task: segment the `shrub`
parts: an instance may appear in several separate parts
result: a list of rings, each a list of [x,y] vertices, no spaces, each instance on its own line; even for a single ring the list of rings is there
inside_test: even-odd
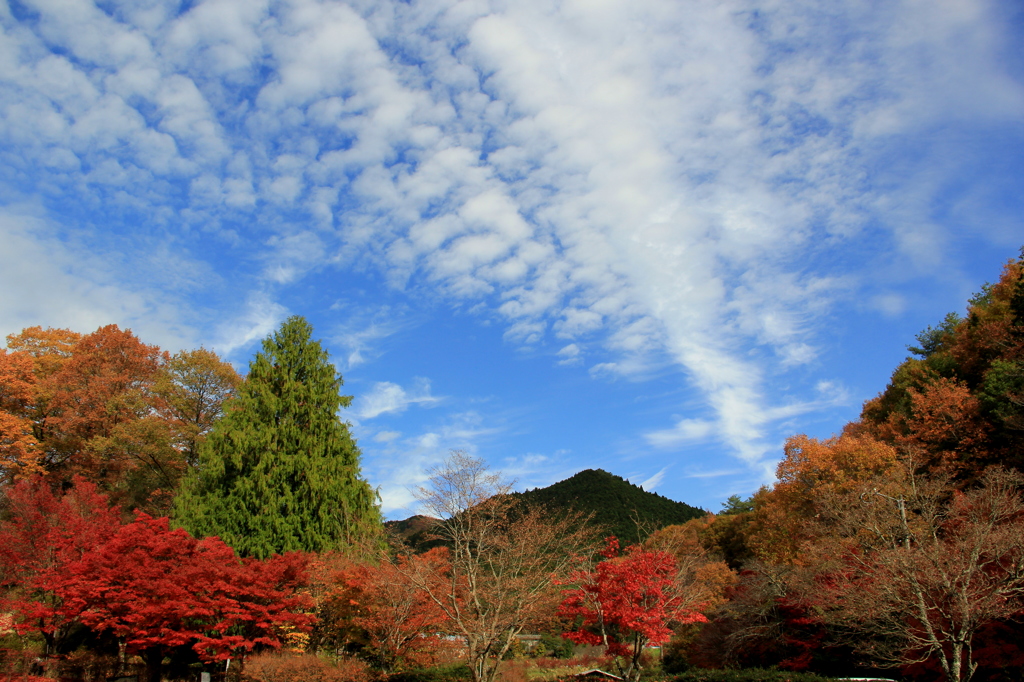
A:
[[[245,679],[249,682],[367,682],[371,677],[367,663],[354,659],[343,659],[335,663],[310,654],[299,654],[283,652],[275,652],[255,656],[246,662]]]
[[[503,682],[529,682],[530,677],[527,669],[530,664],[526,661],[522,660],[511,660],[505,662],[500,669],[499,674],[499,679]]]
[[[472,672],[468,666],[462,663],[452,664],[405,671],[391,675],[387,678],[387,682],[472,682]]]
[[[564,638],[559,635],[550,633],[542,633],[541,638],[536,650],[538,657],[547,655],[555,658],[564,659],[568,659],[572,657],[574,652],[574,644],[569,640]]]
[[[61,657],[54,657],[45,662],[46,674],[61,679],[68,679],[86,682],[103,682],[116,674],[118,667],[118,660],[116,656],[80,650]],[[126,676],[139,675],[142,668],[137,659],[130,658],[128,662],[128,669],[123,672]]]
[[[730,670],[719,670],[698,669],[689,671],[671,678],[673,682],[830,682],[831,679],[814,674],[780,670],[756,669]]]

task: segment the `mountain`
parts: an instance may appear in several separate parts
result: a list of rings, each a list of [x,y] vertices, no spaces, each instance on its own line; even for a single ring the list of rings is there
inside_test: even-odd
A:
[[[620,477],[602,469],[582,471],[567,479],[547,487],[514,494],[525,502],[532,504],[542,504],[556,514],[558,510],[573,508],[584,513],[593,513],[592,524],[600,527],[604,536],[615,535],[623,546],[635,543],[652,532],[668,525],[680,524],[707,515],[706,511],[644,490]]]
[[[392,536],[396,536],[406,545],[420,551],[424,551],[439,543],[431,536],[431,530],[438,521],[436,518],[422,515],[415,515],[409,518],[398,521],[388,521],[384,523],[386,529]]]
[[[652,532],[668,525],[681,524],[708,514],[704,510],[648,492],[618,476],[599,469],[582,471],[567,479],[547,487],[511,494],[528,504],[541,504],[556,516],[560,511],[572,509],[591,515],[591,524],[600,528],[601,537],[615,535],[623,547],[638,542]],[[437,520],[431,517],[417,515],[401,521],[389,521],[384,524],[391,533],[401,538],[405,544],[421,551],[440,543],[430,536],[430,530]]]

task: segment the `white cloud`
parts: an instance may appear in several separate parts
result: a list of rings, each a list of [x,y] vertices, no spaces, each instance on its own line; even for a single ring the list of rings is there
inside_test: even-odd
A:
[[[733,468],[734,469],[729,469],[697,472],[686,474],[685,478],[693,478],[697,479],[710,478],[714,478],[732,476],[739,474],[746,473],[745,470]]]
[[[474,410],[443,414],[438,421],[417,433],[402,437],[386,432],[387,440],[376,445],[364,445],[364,473],[372,485],[379,487],[384,515],[398,518],[416,513],[417,503],[415,493],[417,487],[426,483],[428,470],[443,461],[452,449],[463,450],[476,457],[480,445],[501,433],[503,428],[487,424],[484,416]],[[356,425],[357,433],[365,426]]]
[[[369,391],[358,396],[354,403],[354,414],[361,419],[371,419],[384,414],[403,412],[411,405],[433,406],[442,400],[430,394],[430,381],[424,378],[417,378],[411,388],[407,390],[392,382],[376,382]]]
[[[387,305],[371,307],[363,307],[344,300],[339,300],[330,308],[343,320],[331,334],[332,345],[340,346],[345,355],[342,361],[344,369],[351,369],[380,357],[385,351],[385,339],[415,326],[419,321],[419,317],[406,310]]]
[[[287,315],[287,309],[273,300],[265,293],[253,293],[247,301],[244,311],[238,316],[219,325],[217,336],[217,341],[213,344],[215,349],[224,356],[229,356],[239,350],[247,350],[258,341],[267,337],[277,328]]]
[[[713,435],[715,425],[712,421],[692,419],[680,419],[673,428],[651,432],[644,435],[647,442],[656,447],[673,448],[685,443],[699,442],[709,438]]]
[[[396,288],[419,287],[488,312],[506,323],[508,340],[529,345],[553,335],[566,341],[557,362],[576,362],[581,338],[613,356],[590,369],[596,377],[640,377],[668,359],[682,368],[715,416],[647,434],[648,443],[664,446],[707,437],[709,423],[737,457],[756,464],[773,445],[772,423],[827,401],[795,401],[775,390],[774,378],[817,357],[816,331],[835,302],[856,297],[867,287],[820,254],[855,251],[867,240],[891,242],[909,269],[936,270],[949,259],[949,238],[929,213],[963,156],[955,140],[904,155],[905,146],[959,124],[1016,125],[1024,105],[1024,88],[1001,62],[999,50],[1014,47],[994,4],[974,0],[898,1],[870,7],[856,2],[681,3],[668,1],[415,3],[201,0],[177,17],[173,4],[99,6],[84,2],[30,2],[37,22],[0,16],[0,161],[6,197],[29,192],[57,213],[74,201],[143,217],[148,227],[185,239],[195,232],[238,249],[229,258],[261,268],[244,286],[245,312],[227,314],[217,347],[228,354],[267,334],[285,313],[274,292],[315,272],[374,267]],[[116,279],[67,261],[67,249],[43,231],[12,227],[4,275],[75,292],[50,305],[56,315],[153,319],[166,312],[126,276]],[[343,330],[349,369],[374,357],[392,328],[381,320]],[[365,414],[381,415],[410,403],[406,390],[389,383]],[[887,292],[869,300],[883,315],[900,315],[906,303]],[[51,262],[30,273],[19,259],[51,252]],[[27,314],[9,301],[2,318],[9,327]],[[883,256],[860,257],[854,268],[872,269]]]
[[[665,475],[669,468],[670,467],[665,467],[639,484],[638,485],[644,490],[648,492],[653,492],[664,479]]]
[[[134,281],[119,281],[112,273],[116,266],[123,271],[123,266],[117,262],[120,253],[97,254],[75,239],[62,239],[56,226],[38,216],[36,207],[21,206],[0,209],[0,289],[9,293],[0,298],[0,338],[29,326],[68,328],[86,334],[104,325],[114,323],[132,330],[147,342],[175,350],[195,343],[195,330],[188,327],[188,316],[175,290],[161,290],[153,286],[151,263],[141,264]],[[165,263],[175,263],[169,255]]]
[[[887,293],[874,296],[870,301],[871,307],[879,311],[888,318],[895,318],[901,315],[907,308],[907,302],[905,297],[899,294],[893,293]]]
[[[388,443],[394,441],[402,435],[399,431],[381,431],[373,436],[373,441],[380,443]]]
[[[569,344],[560,349],[556,355],[561,359],[557,362],[561,365],[572,365],[582,363],[581,354],[581,350],[577,344]]]

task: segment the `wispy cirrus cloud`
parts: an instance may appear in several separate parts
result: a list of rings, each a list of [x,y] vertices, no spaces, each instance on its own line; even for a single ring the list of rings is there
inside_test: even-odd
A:
[[[33,0],[0,11],[0,177],[4,197],[29,197],[114,254],[142,221],[153,242],[187,264],[208,265],[210,245],[220,254],[216,269],[240,288],[218,317],[228,323],[183,322],[208,330],[180,330],[184,336],[216,334],[227,353],[252,343],[286,312],[280,293],[316,273],[344,288],[348,271],[375,272],[392,290],[432,296],[502,323],[509,342],[528,346],[559,339],[558,363],[590,362],[594,377],[640,377],[667,363],[681,368],[703,400],[703,414],[647,434],[648,443],[669,447],[712,436],[752,468],[763,468],[793,404],[814,404],[780,376],[815,363],[818,333],[834,306],[861,296],[894,315],[904,306],[873,281],[896,258],[905,274],[951,263],[952,234],[931,218],[937,199],[961,169],[969,145],[944,131],[1012,128],[1024,107],[1024,87],[1000,54],[1013,46],[996,3],[960,0],[884,4],[733,0],[715,3],[662,0],[544,3],[352,2],[207,0],[180,11],[178,2],[55,3]],[[187,283],[136,295],[144,275],[127,269],[114,282],[99,272],[78,273],[78,287],[92,287],[96,313],[140,318],[192,305]],[[390,332],[385,319],[341,332],[348,368],[363,363]],[[379,415],[408,402],[389,387],[365,413]],[[38,253],[50,237],[20,229],[19,253]],[[104,227],[82,216],[81,205],[104,212]],[[42,302],[60,316],[62,303]]]
[[[412,433],[404,434],[388,431],[378,432],[376,457],[363,462],[363,468],[368,478],[379,487],[383,512],[391,517],[413,514],[417,504],[415,494],[418,487],[427,483],[429,469],[443,462],[452,450],[461,450],[473,456],[480,456],[479,448],[503,432],[505,428],[494,423],[486,416],[474,410],[455,410],[442,415]],[[357,434],[367,426],[364,422],[356,425]]]
[[[366,392],[359,396],[354,405],[355,415],[361,420],[372,419],[383,414],[400,413],[407,409],[410,405],[433,406],[440,402],[442,398],[431,395],[430,382],[424,378],[417,378],[408,390],[393,382],[377,382]]]
[[[667,471],[668,471],[668,467],[664,467],[653,475],[647,478],[637,485],[647,492],[653,492],[664,479]]]

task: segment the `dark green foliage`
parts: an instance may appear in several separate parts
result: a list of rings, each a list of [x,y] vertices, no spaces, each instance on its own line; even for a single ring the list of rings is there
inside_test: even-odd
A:
[[[574,643],[558,634],[548,633],[542,633],[535,654],[537,657],[544,656],[560,659],[568,659],[572,657],[574,652]]]
[[[570,478],[547,487],[514,494],[527,504],[544,506],[556,515],[559,510],[574,509],[585,514],[593,514],[591,523],[601,528],[603,534],[617,536],[622,546],[637,543],[650,533],[668,525],[681,524],[692,519],[704,517],[707,511],[648,492],[620,477],[599,469],[582,471]]]
[[[472,673],[468,665],[462,664],[449,665],[401,672],[387,676],[387,682],[470,682],[472,678]]]
[[[739,513],[720,514],[712,524],[698,534],[702,545],[707,548],[717,552],[731,569],[738,571],[754,558],[753,550],[747,545],[751,527],[755,521],[753,512],[741,512]]]
[[[754,511],[754,502],[753,497],[744,499],[737,495],[731,495],[726,502],[722,503],[722,509],[718,515],[732,515]]]
[[[980,307],[988,307],[993,301],[994,284],[987,282],[982,285],[982,286],[980,291],[976,293],[968,300],[969,308]]]
[[[876,423],[882,423],[893,413],[909,418],[912,413],[909,389],[920,391],[933,382],[940,376],[929,367],[929,361],[909,358],[896,368],[885,390],[876,400],[866,403],[862,417],[867,420]]]
[[[805,673],[781,670],[759,669],[729,670],[706,670],[698,669],[685,672],[672,678],[673,682],[828,682],[833,679],[810,673]]]
[[[198,470],[186,479],[174,504],[177,523],[196,536],[219,536],[242,556],[266,557],[272,554],[293,550],[319,552],[370,539],[380,530],[380,517],[373,489],[360,477],[360,453],[338,413],[352,398],[340,395],[341,379],[318,342],[311,339],[312,328],[302,317],[291,317],[264,344],[250,365],[249,375],[202,446]]]
[[[881,423],[893,412],[908,418],[911,414],[908,389],[920,391],[937,379],[958,377],[957,361],[947,352],[956,339],[957,327],[964,321],[956,312],[950,312],[937,327],[930,326],[916,336],[918,346],[907,346],[908,350],[919,358],[909,358],[898,366],[880,400],[873,403],[864,416],[871,421]]]
[[[946,315],[941,324],[934,328],[929,326],[915,337],[920,346],[908,346],[907,348],[910,352],[923,358],[928,358],[940,350],[945,342],[951,336],[962,319],[957,313],[951,312]]]
[[[994,360],[986,374],[980,392],[982,403],[989,412],[1007,428],[1014,430],[1024,430],[1024,362],[1018,361]]]
[[[674,646],[674,641],[663,646],[661,659],[660,661],[662,673],[668,675],[677,675],[687,671],[691,668],[686,657],[684,647],[678,646]]]

